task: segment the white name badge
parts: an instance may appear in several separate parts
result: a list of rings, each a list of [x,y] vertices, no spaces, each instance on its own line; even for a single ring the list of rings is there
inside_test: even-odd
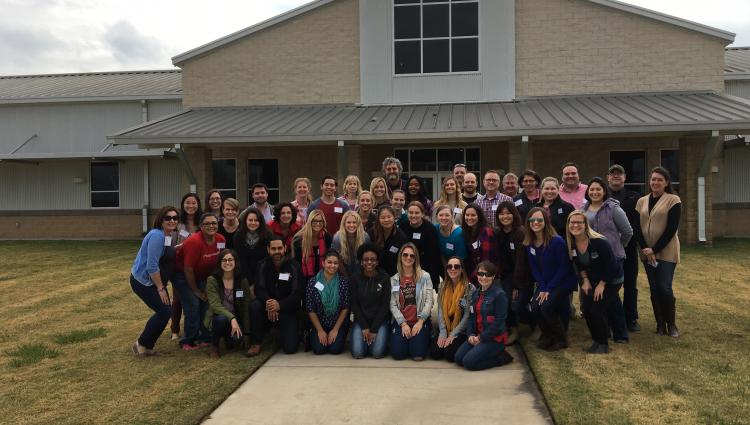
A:
[[[290,273],[280,273],[278,277],[280,279],[278,280],[288,281],[290,278]]]
[[[479,248],[481,244],[479,240],[475,241],[472,245],[472,246],[474,249],[478,249]]]
[[[392,287],[391,292],[399,292],[400,288],[400,286],[399,285],[395,285],[393,286]]]
[[[460,208],[457,207],[453,209],[453,212],[457,214],[461,214],[463,210]]]
[[[558,214],[563,214],[563,208],[558,208]]]
[[[512,242],[509,243],[510,247],[511,250],[515,250],[515,244]]]
[[[534,248],[530,248],[530,253],[535,256],[536,254],[536,252]]]
[[[164,246],[171,246],[172,237],[170,236],[166,236],[164,240]]]
[[[421,233],[413,233],[412,238],[415,240],[421,240]]]
[[[498,207],[498,204],[494,204],[496,205],[492,205],[491,209],[493,210],[491,211],[496,211]]]
[[[217,249],[221,249],[220,250],[225,248],[226,244],[224,242],[221,242],[217,243]]]
[[[592,252],[591,254],[591,258],[594,259],[595,259],[599,258],[599,254],[596,252]]]
[[[238,298],[243,298],[244,296],[244,291],[242,290],[238,290],[237,292],[236,290],[235,297]]]
[[[577,257],[577,252],[575,250],[571,250],[571,256],[573,257]]]
[[[394,246],[391,246],[389,250],[390,252],[395,254],[396,253],[398,252],[398,248]]]
[[[334,207],[334,212],[337,213],[343,213],[343,208],[341,207]]]
[[[454,249],[454,245],[451,243],[446,243],[446,249],[452,250]]]
[[[190,236],[190,234],[186,229],[185,231],[184,229],[179,232],[179,235],[185,238],[186,238]]]
[[[324,285],[320,282],[316,282],[316,284],[314,286],[317,290],[322,291],[324,290]]]
[[[474,314],[474,307],[472,304],[470,307],[470,313],[473,314]]]
[[[522,199],[519,199],[514,202],[515,206],[517,206],[517,207],[522,205],[523,203]]]

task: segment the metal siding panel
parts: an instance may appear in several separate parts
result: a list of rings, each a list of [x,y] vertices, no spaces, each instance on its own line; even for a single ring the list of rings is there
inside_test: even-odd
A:
[[[147,105],[148,107],[148,119],[153,120],[169,115],[182,111],[182,105],[181,101],[148,101]]]
[[[403,76],[393,77],[393,103],[431,103],[474,101],[482,100],[482,74],[470,74],[468,75]]]
[[[142,208],[144,204],[144,164],[146,160],[127,160],[119,162],[120,184],[120,208],[127,209],[135,209]]]
[[[171,160],[164,159],[160,160],[149,160],[149,175],[150,207],[156,209],[166,205],[171,205],[177,207],[183,194],[181,188],[181,169],[177,160]]]
[[[750,202],[750,185],[746,184],[750,181],[750,148],[746,147],[739,147],[725,150],[725,167],[726,171],[725,180],[725,201],[728,203],[745,203]]]
[[[732,95],[740,97],[747,99],[750,99],[750,80],[748,81],[725,81],[725,87],[726,93]]]
[[[43,162],[38,165],[21,163],[0,163],[0,210],[45,210],[68,209],[90,209],[90,194],[89,161],[76,161],[59,161]],[[81,178],[83,183],[74,183],[73,178]]]

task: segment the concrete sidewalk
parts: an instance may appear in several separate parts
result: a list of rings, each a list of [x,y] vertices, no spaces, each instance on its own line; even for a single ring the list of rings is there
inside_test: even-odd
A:
[[[420,363],[409,360],[396,361],[389,358],[354,360],[350,354],[316,356],[311,353],[299,353],[295,355],[276,354],[210,415],[204,424],[358,424],[407,424],[454,425],[466,423],[475,424],[552,424],[551,419],[522,355],[514,346],[508,349],[515,359],[512,364],[479,372],[468,372],[448,362],[426,360]]]

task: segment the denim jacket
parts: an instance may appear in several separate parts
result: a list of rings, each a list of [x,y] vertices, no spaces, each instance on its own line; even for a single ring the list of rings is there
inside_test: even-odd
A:
[[[416,301],[418,314],[418,318],[422,319],[426,323],[429,319],[433,304],[433,288],[431,279],[429,273],[423,271],[422,276],[416,283]],[[391,294],[390,309],[393,317],[399,326],[406,321],[401,311],[400,298],[399,299],[400,278],[398,274],[391,276]]]
[[[490,288],[484,292],[484,297],[481,309],[482,331],[479,335],[480,341],[485,342],[491,341],[504,342],[506,338],[506,332],[505,325],[507,314],[508,300],[499,280],[495,280]],[[471,297],[469,322],[467,328],[467,335],[471,336],[477,334],[475,305],[482,293],[481,289],[472,292]]]

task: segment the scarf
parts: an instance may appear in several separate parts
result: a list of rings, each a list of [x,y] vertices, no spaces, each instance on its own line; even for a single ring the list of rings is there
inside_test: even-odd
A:
[[[248,231],[245,237],[245,241],[248,247],[252,249],[254,249],[260,239],[260,237],[257,232],[254,232]]]
[[[323,290],[319,290],[324,312],[326,316],[331,316],[335,314],[338,308],[339,302],[339,276],[337,272],[330,281],[326,281],[324,271],[320,270],[316,276],[316,282],[321,282],[324,286]]]
[[[302,258],[301,262],[303,274],[305,276],[311,276],[315,275],[316,271],[315,251],[315,247],[313,246],[309,254],[306,258]],[[324,230],[319,233],[317,243],[318,244],[317,249],[318,262],[317,266],[318,270],[322,266],[323,262],[323,258],[326,252],[325,238],[325,234]]]
[[[466,289],[466,283],[455,283],[453,284],[446,284],[442,285],[443,290],[442,299],[442,309],[443,319],[449,334],[457,327],[462,317],[460,307],[460,299],[464,296]]]

